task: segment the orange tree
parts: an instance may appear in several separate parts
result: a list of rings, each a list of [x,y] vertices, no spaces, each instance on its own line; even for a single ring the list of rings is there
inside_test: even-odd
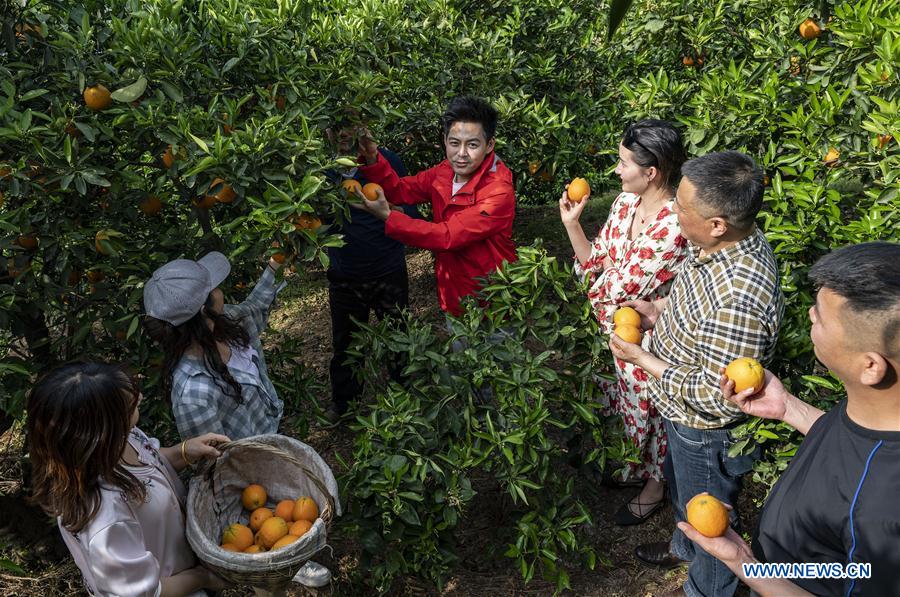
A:
[[[163,262],[181,255],[194,257],[211,248],[226,251],[235,263],[232,281],[251,281],[273,241],[306,258],[325,257],[321,247],[339,241],[310,214],[330,212],[338,198],[324,184],[323,170],[334,165],[318,128],[329,116],[314,85],[309,87],[295,48],[302,45],[308,8],[267,8],[268,3],[201,2],[188,8],[181,2],[121,2],[36,2],[5,17],[3,59],[0,69],[0,190],[3,194],[0,281],[2,345],[0,410],[14,416],[21,412],[23,392],[31,375],[53,361],[82,356],[127,354],[136,364],[148,364],[149,350],[138,333],[142,282]]]

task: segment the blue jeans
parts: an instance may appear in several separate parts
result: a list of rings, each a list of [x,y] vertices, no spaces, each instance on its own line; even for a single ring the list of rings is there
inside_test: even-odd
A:
[[[742,476],[751,470],[757,455],[753,454],[731,458],[726,454],[734,441],[729,428],[701,430],[689,427],[664,419],[668,440],[668,447],[664,467],[664,472],[677,522],[686,520],[686,504],[695,495],[705,491],[726,503],[735,507],[730,516],[731,525],[737,530],[737,501]],[[679,558],[690,561],[688,580],[683,587],[688,597],[731,597],[738,584],[737,578],[723,563],[696,546],[676,526],[670,545],[670,551]]]

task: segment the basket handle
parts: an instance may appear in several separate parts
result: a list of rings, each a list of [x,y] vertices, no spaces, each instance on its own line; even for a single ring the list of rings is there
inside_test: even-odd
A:
[[[215,495],[216,491],[213,476],[217,461],[223,457],[225,452],[234,447],[242,447],[268,453],[272,455],[286,460],[301,468],[307,476],[326,498],[329,509],[328,520],[322,515],[324,522],[330,522],[331,516],[335,509],[334,498],[321,480],[301,462],[292,455],[277,447],[257,441],[236,440],[219,444],[215,447],[223,454],[214,460],[203,461],[207,468],[199,473],[205,476],[209,484],[211,492]],[[216,499],[215,504],[220,500]]]

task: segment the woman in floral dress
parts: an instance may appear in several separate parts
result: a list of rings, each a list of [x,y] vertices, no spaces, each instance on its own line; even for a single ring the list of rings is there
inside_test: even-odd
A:
[[[666,296],[686,254],[687,245],[672,209],[674,190],[685,155],[681,135],[669,122],[656,120],[644,120],[631,125],[625,131],[619,147],[619,161],[615,171],[622,181],[622,191],[613,203],[607,220],[594,241],[589,241],[578,220],[588,200],[571,203],[565,191],[560,201],[560,214],[575,253],[575,274],[587,278],[590,284],[588,296],[602,331],[611,334],[613,314],[621,302],[638,299],[652,300]],[[649,376],[639,367],[616,359],[617,382],[600,381],[606,412],[621,414],[627,436],[640,448],[640,462],[627,464],[621,480],[638,479],[644,481],[643,490],[617,512],[614,519],[619,525],[640,524],[664,504],[663,464],[666,452],[666,437],[661,417],[642,391]],[[652,329],[643,334],[643,346],[647,346]]]

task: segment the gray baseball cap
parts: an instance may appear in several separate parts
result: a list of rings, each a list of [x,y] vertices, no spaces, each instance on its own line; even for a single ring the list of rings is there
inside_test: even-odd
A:
[[[210,292],[221,284],[230,273],[230,262],[221,252],[211,252],[197,261],[178,259],[167,263],[156,270],[145,284],[143,294],[144,306],[147,314],[176,326],[183,324],[197,314],[206,301]]]

